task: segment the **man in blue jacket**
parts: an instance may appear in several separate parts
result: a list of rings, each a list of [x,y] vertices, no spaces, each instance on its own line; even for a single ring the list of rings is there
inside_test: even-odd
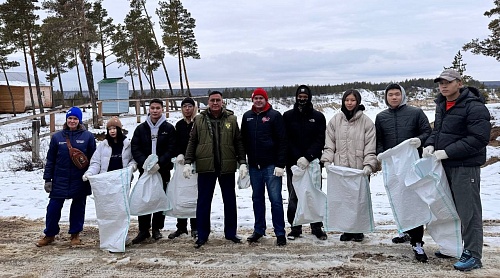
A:
[[[242,126],[241,130],[243,141],[248,158],[250,180],[253,192],[252,197],[255,221],[253,234],[246,240],[250,242],[257,242],[261,237],[265,235],[266,226],[265,213],[265,192],[267,188],[271,206],[272,220],[275,234],[277,238],[277,245],[282,246],[286,245],[284,214],[282,199],[282,179],[286,162],[286,134],[282,115],[278,111],[274,110],[268,102],[268,96],[266,91],[261,88],[257,88],[252,95],[253,104],[252,109],[244,113],[242,120]]]
[[[462,226],[462,237],[464,245],[464,250],[459,261],[454,264],[454,268],[461,271],[467,271],[482,267],[483,228],[482,219],[482,207],[480,195],[480,166],[486,162],[486,147],[489,141],[491,129],[490,114],[484,103],[484,97],[475,87],[464,87],[460,73],[452,69],[446,69],[433,81],[439,84],[440,95],[436,99],[436,112],[434,129],[424,145],[423,156],[428,157],[433,156],[442,162]],[[438,251],[435,256],[442,257],[447,257]]]

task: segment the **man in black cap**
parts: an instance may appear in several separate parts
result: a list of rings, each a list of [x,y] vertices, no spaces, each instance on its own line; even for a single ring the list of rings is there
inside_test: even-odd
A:
[[[461,223],[464,249],[459,261],[454,264],[454,268],[461,271],[467,271],[482,267],[483,230],[482,209],[480,194],[480,166],[486,162],[486,146],[488,145],[491,131],[490,114],[485,105],[485,99],[479,90],[473,87],[464,87],[460,73],[452,69],[446,69],[433,81],[439,84],[440,93],[436,99],[436,112],[434,129],[424,145],[423,156],[428,157],[433,156],[442,162]],[[435,256],[442,257],[448,257],[438,251]]]
[[[191,130],[193,126],[197,107],[194,100],[189,97],[187,97],[181,101],[181,108],[183,119],[179,120],[175,125],[176,131],[176,148],[177,154],[176,160],[180,165],[184,165],[184,157],[189,140]],[[168,235],[168,239],[173,239],[182,235],[183,234],[188,234],[187,225],[187,219],[183,218],[178,218],[176,227],[178,227],[176,231]],[[197,236],[197,223],[196,218],[190,218],[191,230],[191,236],[196,239]]]
[[[314,109],[311,101],[312,95],[309,87],[305,85],[301,85],[297,88],[296,95],[296,102],[293,109],[286,111],[283,115],[288,142],[286,166],[287,180],[287,186],[289,194],[289,200],[287,212],[288,222],[292,225],[291,230],[287,237],[290,240],[300,237],[302,233],[302,225],[293,226],[294,218],[296,213],[298,200],[292,182],[292,175],[291,166],[296,165],[304,169],[315,159],[320,159],[325,143],[326,121],[325,116],[320,112]],[[327,234],[322,230],[323,224],[322,222],[311,223],[311,231],[319,240],[327,240]]]

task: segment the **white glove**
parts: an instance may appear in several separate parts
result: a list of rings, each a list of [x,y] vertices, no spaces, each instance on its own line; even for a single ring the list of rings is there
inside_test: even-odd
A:
[[[418,138],[411,138],[409,141],[409,143],[412,147],[419,148],[421,145],[421,140]]]
[[[187,179],[188,179],[193,175],[192,170],[193,172],[193,169],[191,165],[192,164],[185,164],[183,170],[183,176]]]
[[[240,180],[244,179],[248,174],[248,169],[246,164],[241,164],[239,168],[239,176]]]
[[[448,156],[444,150],[438,150],[434,152],[434,154],[437,160],[441,160],[448,159]]]
[[[282,177],[284,174],[284,168],[275,167],[274,172],[273,174],[278,177]]]
[[[308,167],[309,163],[309,161],[304,157],[300,157],[297,161],[297,166],[304,170],[305,169]]]
[[[372,169],[371,166],[367,165],[365,166],[364,166],[363,170],[363,174],[367,176],[368,176],[372,173]]]
[[[153,174],[157,173],[160,168],[159,164],[157,163],[152,167],[151,168],[148,172],[149,174]]]
[[[323,162],[323,164],[325,168],[329,166],[330,165],[332,165],[332,163],[327,161],[325,162]]]
[[[82,176],[82,179],[84,182],[88,181],[88,178],[93,175],[91,172],[87,172]]]
[[[378,154],[377,156],[377,160],[380,161],[381,161],[381,157],[380,159],[381,155],[382,154]]]
[[[434,146],[431,145],[426,147],[423,150],[422,157],[427,158],[427,157],[431,157],[433,155],[434,151]]]
[[[131,165],[133,172],[137,171],[137,164],[133,164]]]
[[[183,154],[179,154],[176,158],[176,162],[180,164],[180,165],[184,165],[184,156]]]

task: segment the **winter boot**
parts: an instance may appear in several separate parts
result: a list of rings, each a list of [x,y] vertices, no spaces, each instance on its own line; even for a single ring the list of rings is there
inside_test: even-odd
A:
[[[41,247],[46,246],[54,242],[55,238],[54,236],[45,236],[41,239],[39,240],[34,244],[38,247]]]
[[[178,237],[182,235],[183,234],[188,234],[188,231],[186,230],[182,230],[178,229],[174,232],[169,234],[168,237],[169,239],[173,239]]]
[[[326,240],[327,238],[327,234],[320,228],[313,228],[312,230],[312,234],[316,236],[318,239],[322,240]]]
[[[158,240],[162,238],[163,238],[163,236],[159,229],[153,229],[152,232],[152,236],[154,240]]]
[[[81,245],[82,243],[80,238],[79,237],[79,233],[75,233],[77,234],[71,234],[70,240],[70,244],[73,246],[77,245]]]
[[[404,243],[410,241],[411,239],[411,237],[406,233],[400,233],[400,234],[392,239],[392,242],[396,244],[400,243]]]

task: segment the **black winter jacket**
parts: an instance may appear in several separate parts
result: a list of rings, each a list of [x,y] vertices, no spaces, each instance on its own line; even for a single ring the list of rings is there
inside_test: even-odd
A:
[[[286,111],[283,116],[287,138],[287,157],[286,166],[289,168],[297,163],[297,160],[301,157],[305,157],[310,162],[317,158],[320,160],[325,143],[326,123],[325,115],[313,109],[312,104],[305,106],[301,112],[298,107],[298,104],[295,104],[293,109]]]
[[[270,165],[274,165],[277,167],[284,168],[286,164],[286,134],[282,115],[271,107],[266,111],[259,113],[257,113],[252,110],[245,112],[242,119],[241,132],[246,153],[247,153],[249,166],[254,167],[264,167]]]
[[[430,136],[426,141],[425,146],[433,145],[435,150],[444,150],[449,158],[442,161],[443,166],[453,167],[464,166],[470,167],[475,166],[480,166],[486,162],[486,147],[489,142],[491,128],[489,111],[484,104],[484,99],[479,91],[473,87],[465,87],[460,89],[460,94],[456,101],[455,105],[446,112],[446,98],[440,94],[435,101],[436,103],[436,112],[434,128]]]
[[[175,146],[176,148],[176,136],[175,129],[173,125],[165,121],[159,126],[156,150],[158,157],[158,163],[160,167],[159,171],[165,183],[169,181],[170,177],[170,171],[173,167],[171,159],[176,156]],[[147,122],[142,122],[135,130],[131,142],[131,149],[134,160],[137,162],[140,173],[143,174],[143,165],[148,156],[152,153],[152,147],[151,130]]]
[[[176,153],[177,155],[181,154],[185,155],[190,136],[190,133],[194,124],[194,122],[187,123],[185,119],[182,119],[177,122],[175,126],[176,132]]]
[[[432,130],[427,117],[421,109],[411,106],[403,105],[395,109],[389,108],[380,112],[376,117],[375,121],[377,142],[376,149],[377,154],[381,153],[396,146],[407,139],[414,138],[419,138],[422,146],[425,143]]]

